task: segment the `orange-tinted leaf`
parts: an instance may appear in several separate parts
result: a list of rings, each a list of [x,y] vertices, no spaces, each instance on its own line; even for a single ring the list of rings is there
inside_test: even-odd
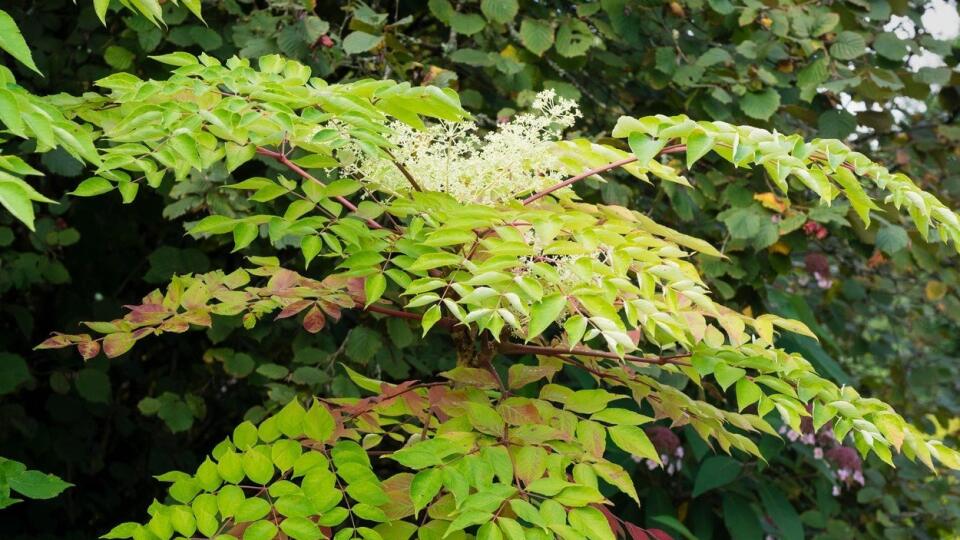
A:
[[[37,349],[48,349],[63,348],[71,345],[73,342],[70,335],[62,334],[55,334],[35,347]]]
[[[613,514],[611,510],[601,505],[592,505],[602,513],[607,520],[611,529],[617,537],[624,536],[624,531],[620,524],[621,520]]]
[[[159,304],[145,304],[141,305],[130,305],[124,306],[132,311],[124,318],[131,322],[141,324],[155,324],[163,320],[168,314],[168,310]]]
[[[770,246],[768,250],[774,253],[778,253],[784,255],[789,255],[791,249],[788,243],[778,241]]]
[[[940,281],[933,280],[927,282],[925,288],[925,294],[928,300],[934,301],[942,299],[948,291],[947,285]]]
[[[103,341],[103,350],[108,358],[113,358],[121,355],[130,350],[135,342],[134,334],[127,332],[108,334]]]
[[[189,330],[189,325],[182,315],[178,315],[165,321],[159,326],[159,330],[172,333],[182,333]]]
[[[550,365],[544,365],[532,366],[520,364],[513,364],[508,371],[508,387],[511,389],[517,389],[544,378],[550,379],[560,370],[560,366]]]
[[[325,313],[332,319],[335,321],[339,321],[341,314],[341,309],[339,305],[329,302],[321,302],[320,305]]]
[[[284,307],[276,317],[276,319],[282,319],[291,317],[299,313],[311,305],[314,302],[311,300],[298,300]]]
[[[322,330],[325,324],[325,316],[315,304],[308,312],[305,317],[303,323],[304,329],[311,333],[317,333]]]
[[[355,304],[365,304],[366,297],[365,290],[365,281],[361,278],[349,278],[346,284],[347,292],[353,300]]]
[[[764,193],[754,194],[754,199],[759,202],[766,208],[782,214],[789,206],[789,200],[781,199],[771,192],[766,192]]]
[[[294,286],[300,276],[296,272],[281,268],[275,272],[268,282],[267,289],[273,292],[279,292]]]
[[[649,540],[650,536],[640,527],[629,522],[625,523],[626,530],[631,540]]]
[[[90,359],[97,356],[101,349],[100,343],[92,340],[79,342],[77,345],[78,350],[84,360]]]
[[[190,324],[206,327],[212,326],[212,320],[208,312],[199,310],[193,310],[183,314],[184,321]]]
[[[530,401],[521,402],[506,400],[500,407],[500,413],[506,423],[518,426],[534,424],[539,424],[543,422],[542,418],[536,406]]]
[[[487,370],[460,366],[448,371],[440,373],[440,376],[459,383],[489,389],[499,388],[499,384],[495,377]]]
[[[382,507],[389,519],[394,520],[398,520],[413,515],[413,503],[410,496],[410,488],[414,474],[408,473],[399,473],[383,481],[383,485],[384,491],[390,496],[390,502]]]

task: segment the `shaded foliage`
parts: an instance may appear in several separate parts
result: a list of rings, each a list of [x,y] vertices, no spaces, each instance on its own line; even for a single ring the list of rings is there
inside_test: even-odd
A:
[[[119,69],[162,78],[167,69],[145,56],[185,49],[225,59],[235,53],[251,57],[276,52],[302,60],[327,80],[385,76],[457,89],[487,128],[529,106],[535,92],[546,87],[582,101],[585,116],[579,126],[590,136],[609,128],[620,114],[679,113],[740,123],[765,121],[782,131],[851,139],[854,146],[905,172],[949,201],[956,192],[956,75],[947,68],[908,69],[904,57],[927,49],[955,66],[954,44],[922,33],[903,39],[882,30],[893,13],[918,22],[924,4],[855,2],[770,8],[753,4],[600,2],[579,5],[521,2],[514,17],[510,2],[464,3],[457,12],[445,2],[383,4],[205,3],[205,27],[182,8],[166,5],[166,29],[125,11],[110,12],[104,29],[90,5],[52,2],[4,5],[26,34],[44,79],[10,63],[20,83],[39,93],[88,91],[91,82]],[[37,527],[56,527],[55,537],[103,532],[119,519],[136,518],[150,500],[142,479],[175,468],[189,470],[243,415],[256,422],[298,393],[344,396],[358,391],[335,361],[387,380],[421,377],[451,366],[455,358],[442,341],[415,339],[406,325],[350,315],[315,337],[262,327],[243,333],[235,322],[216,320],[207,334],[155,340],[110,363],[29,352],[50,328],[74,329],[78,320],[113,318],[120,307],[177,273],[236,267],[242,260],[215,238],[198,242],[182,237],[182,221],[147,219],[159,213],[188,222],[212,213],[240,217],[251,210],[243,198],[218,187],[233,181],[224,169],[213,169],[153,194],[144,190],[130,208],[106,197],[91,205],[73,201],[41,210],[35,234],[2,214],[3,348],[13,354],[4,364],[4,454],[78,484],[61,499],[6,512],[6,530],[37,536]],[[787,201],[763,178],[712,165],[689,175],[697,190],[613,180],[577,187],[587,199],[648,209],[656,220],[723,246],[729,260],[700,260],[701,273],[726,304],[801,319],[822,338],[820,344],[794,335],[779,343],[806,356],[821,373],[840,383],[854,382],[895,405],[914,422],[933,412],[945,426],[956,413],[952,386],[956,301],[949,251],[929,246],[891,211],[869,229],[846,206],[821,207],[808,194],[793,192]],[[932,533],[955,528],[951,475],[933,479],[904,465],[895,473],[864,463],[865,488],[843,490],[839,505],[830,493],[840,468],[815,456],[813,447],[830,450],[830,445],[761,441],[760,447],[772,468],[749,462],[730,483],[704,491],[697,470],[719,467],[693,432],[681,429],[685,467],[673,473],[635,470],[646,524],[671,528],[653,518],[674,515],[702,538],[714,533],[714,523],[758,522],[758,527],[729,534],[796,531],[802,512],[807,533],[913,535],[921,525]],[[80,164],[59,149],[30,162],[51,174],[35,185],[49,197],[69,191],[83,178]],[[235,173],[238,179],[275,173],[270,162],[254,162]],[[62,506],[70,524],[20,518],[24,515],[42,515]],[[590,385],[580,374],[562,372],[566,385]],[[867,110],[852,114],[840,103],[865,101]],[[923,100],[926,109],[918,108],[900,95]],[[817,480],[813,500],[805,474]]]

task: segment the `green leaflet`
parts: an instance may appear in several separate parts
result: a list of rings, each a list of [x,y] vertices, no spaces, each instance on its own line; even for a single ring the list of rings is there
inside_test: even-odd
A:
[[[90,197],[118,187],[126,203],[133,199],[142,176],[154,188],[167,176],[182,190],[198,175],[236,189],[222,190],[242,203],[201,219],[191,231],[197,235],[232,234],[235,251],[299,246],[307,262],[320,258],[312,274],[279,267],[279,257],[253,257],[241,275],[187,270],[117,320],[90,325],[108,357],[122,355],[147,334],[178,333],[197,326],[218,338],[223,316],[249,329],[277,318],[303,317],[302,325],[313,334],[345,317],[376,321],[398,311],[404,325],[440,326],[469,336],[457,352],[478,360],[451,385],[409,382],[393,385],[306,365],[290,367],[233,351],[210,351],[209,365],[222,362],[231,377],[267,380],[272,401],[291,403],[259,424],[242,424],[192,478],[178,478],[170,493],[181,505],[153,506],[148,527],[160,531],[217,531],[220,517],[240,513],[253,537],[276,535],[276,524],[264,519],[262,498],[228,489],[253,482],[289,514],[279,527],[292,538],[315,537],[318,528],[359,520],[361,529],[387,531],[394,520],[409,534],[408,511],[434,517],[423,533],[515,537],[520,523],[493,515],[506,503],[525,521],[569,536],[581,529],[598,538],[612,537],[604,517],[587,505],[600,501],[598,477],[637,498],[629,472],[605,461],[607,431],[620,450],[657,461],[650,418],[627,409],[658,400],[657,419],[689,423],[707,442],[759,455],[746,430],[773,431],[762,417],[775,413],[795,427],[811,405],[816,425],[830,425],[888,461],[887,442],[930,464],[939,446],[909,432],[901,418],[871,400],[819,377],[802,358],[773,347],[773,326],[810,335],[803,325],[725,309],[706,284],[741,270],[733,264],[709,275],[687,250],[722,259],[719,249],[621,206],[582,203],[568,190],[530,202],[471,199],[451,190],[384,189],[379,177],[350,179],[349,159],[381,159],[382,175],[402,175],[390,153],[401,152],[399,121],[416,131],[428,127],[422,116],[456,121],[466,116],[456,95],[438,85],[414,86],[373,79],[339,86],[312,79],[309,67],[272,54],[256,62],[172,53],[159,60],[179,68],[169,81],[143,81],[130,74],[102,80],[110,96],[30,102],[38,109],[4,123],[30,132],[44,150],[57,146],[100,167],[72,193]],[[956,216],[929,194],[835,141],[816,141],[729,124],[659,116],[623,121],[619,129],[641,163],[627,172],[673,181],[669,198],[689,196],[673,164],[654,159],[668,143],[686,144],[688,167],[712,150],[738,167],[765,166],[779,187],[798,180],[827,201],[842,192],[866,222],[873,204],[860,182],[867,178],[907,210],[922,231],[928,222],[945,240],[956,236]],[[531,53],[584,56],[595,44],[580,18],[543,23],[524,17],[519,40]],[[371,327],[354,328],[343,345],[344,361],[386,371],[392,381],[406,376],[403,331],[392,325],[393,350]],[[430,6],[459,34],[482,38],[518,14],[509,2],[482,2],[481,15],[433,1]],[[772,247],[780,232],[766,211],[732,188],[721,196],[748,201],[723,217],[735,241],[764,236],[754,247]],[[576,143],[555,145],[575,175],[629,155],[610,146]],[[758,410],[737,416],[673,385],[711,372],[724,391],[734,385],[739,410]],[[379,33],[384,21],[368,7],[354,14],[372,33],[352,28],[342,47],[358,56],[388,43]],[[380,398],[331,400],[304,410],[294,396],[321,384],[352,393],[349,379]],[[535,404],[521,392],[505,397],[487,352],[507,353],[532,371],[510,370],[509,388],[541,392]],[[158,400],[142,407],[181,430],[193,423],[189,400]],[[777,90],[756,88],[738,104],[750,117],[768,119],[781,105]],[[77,391],[90,401],[108,402],[111,388],[98,369],[77,376]],[[55,334],[39,348],[76,347],[85,359],[98,353],[93,336]],[[543,383],[563,366],[600,386],[587,390]],[[702,467],[715,470],[693,489],[699,495],[735,478],[732,463]],[[223,179],[222,166],[238,175],[256,154],[276,167],[264,177]],[[877,241],[885,251],[902,252],[907,234],[889,225]],[[517,481],[550,494],[536,504],[514,497]],[[796,25],[809,35],[823,35],[838,23],[830,17]],[[693,65],[701,69],[723,64],[734,53],[716,48]],[[479,67],[508,71],[514,50],[485,59]],[[60,103],[78,126],[40,118]],[[792,531],[791,517],[771,495],[767,510]],[[658,52],[658,69],[696,78],[691,66],[669,66]],[[399,472],[380,479],[379,457],[393,457]],[[296,363],[320,364],[327,350],[298,353]],[[336,330],[317,336],[316,344],[343,336]],[[957,466],[955,454],[939,452],[945,466]],[[216,491],[217,511],[202,497]],[[619,412],[606,407],[613,400],[626,400]],[[580,459],[569,467],[558,455]],[[433,354],[453,355],[448,345]],[[338,160],[344,147],[354,155]]]
[[[697,472],[692,496],[696,497],[706,492],[723,486],[735,480],[739,474],[742,468],[742,464],[733,458],[725,456],[712,456],[702,462]]]
[[[28,46],[15,22],[12,18],[6,11],[0,10],[0,48],[8,53],[20,62],[38,74],[43,75],[34,62],[32,55]]]

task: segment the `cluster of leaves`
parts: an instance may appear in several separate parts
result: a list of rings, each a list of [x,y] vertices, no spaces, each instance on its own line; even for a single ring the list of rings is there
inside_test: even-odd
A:
[[[771,24],[780,20],[784,11],[791,19],[808,12],[816,18],[833,19],[815,12],[827,10],[840,14],[842,22],[832,30],[853,30],[860,33],[865,43],[880,46],[886,41],[903,41],[911,51],[934,50],[952,64],[948,45],[923,34],[921,26],[914,38],[877,39],[890,13],[885,3],[861,4],[805,5],[796,8],[756,9],[742,18],[713,16],[712,6],[686,4],[649,6],[630,3],[601,3],[601,9],[581,6],[576,13],[568,12],[574,5],[523,4],[515,13],[508,9],[499,16],[497,11],[511,2],[464,3],[456,8],[464,13],[455,29],[442,15],[444,7],[401,3],[399,15],[393,15],[393,6],[351,5],[341,13],[340,6],[274,2],[258,6],[227,3],[203,6],[210,29],[167,2],[164,15],[170,31],[155,26],[140,17],[115,16],[108,32],[101,31],[91,6],[80,3],[80,15],[75,17],[73,3],[44,2],[43,16],[23,17],[15,1],[5,8],[17,17],[36,53],[37,62],[46,73],[47,80],[31,79],[27,73],[17,77],[23,85],[58,91],[65,88],[80,90],[83,82],[104,76],[110,68],[135,70],[139,73],[156,73],[157,65],[145,60],[145,54],[188,48],[204,50],[223,61],[236,51],[249,57],[279,51],[309,63],[316,73],[334,79],[371,73],[379,77],[385,72],[400,78],[441,86],[460,85],[465,102],[491,116],[506,116],[529,101],[532,91],[548,85],[572,97],[581,94],[588,112],[584,122],[598,130],[609,126],[621,111],[664,110],[690,111],[691,116],[742,119],[746,116],[736,107],[708,106],[714,88],[721,87],[732,95],[740,95],[740,88],[731,88],[732,81],[726,78],[733,70],[750,64],[741,60],[740,49],[747,52],[754,43],[761,44],[759,58],[774,59],[766,64],[750,61],[771,70],[779,81],[770,87],[780,94],[778,102],[783,114],[769,118],[784,130],[813,130],[818,125],[824,136],[844,136],[859,123],[862,132],[878,139],[881,154],[895,136],[897,148],[908,152],[909,160],[899,153],[884,156],[918,181],[932,182],[955,167],[946,126],[925,128],[926,118],[945,121],[938,107],[944,107],[949,118],[951,87],[945,86],[938,104],[936,97],[939,89],[913,83],[920,75],[896,61],[869,51],[851,60],[843,60],[833,51],[814,52],[812,57],[794,46],[798,37],[809,37]],[[718,166],[716,170],[702,170],[692,178],[697,190],[679,189],[667,185],[652,192],[641,185],[623,184],[613,180],[598,185],[589,180],[577,191],[591,198],[652,209],[656,219],[724,245],[725,259],[706,258],[696,261],[710,287],[732,305],[762,309],[764,304],[784,315],[802,319],[824,339],[823,343],[793,336],[780,336],[780,343],[790,348],[794,344],[822,372],[841,384],[857,378],[875,394],[907,410],[918,421],[928,405],[918,405],[934,395],[945,396],[934,406],[939,415],[953,415],[956,410],[942,400],[951,393],[941,382],[950,380],[948,363],[952,354],[951,321],[938,315],[935,305],[949,306],[954,297],[950,278],[941,272],[946,251],[935,251],[917,235],[899,226],[895,213],[879,214],[879,229],[864,230],[855,216],[836,203],[829,209],[803,200],[804,193],[793,188],[787,200],[773,195],[760,176],[743,175],[743,168],[733,174]],[[449,349],[439,346],[431,333],[425,342],[414,341],[406,324],[391,318],[381,321],[366,318],[360,327],[352,319],[335,326],[312,338],[300,335],[291,343],[283,325],[260,325],[250,334],[231,333],[240,323],[214,315],[212,329],[190,345],[181,345],[176,355],[182,357],[180,374],[166,370],[151,376],[125,369],[126,360],[111,367],[115,397],[111,396],[106,364],[95,359],[82,370],[66,357],[52,372],[34,373],[34,378],[19,368],[9,371],[17,376],[15,384],[46,387],[46,377],[50,374],[50,395],[56,397],[71,392],[71,381],[84,401],[73,401],[73,409],[88,407],[82,403],[112,402],[112,410],[123,411],[118,381],[134,378],[162,380],[158,388],[141,386],[125,398],[135,403],[144,395],[157,395],[144,401],[140,410],[172,421],[170,428],[182,429],[202,420],[209,430],[215,418],[223,433],[226,423],[243,412],[243,408],[263,402],[267,408],[288,402],[298,390],[308,395],[342,395],[354,393],[354,385],[328,367],[334,358],[349,360],[356,369],[388,372],[395,381],[408,378],[411,369],[426,376],[436,371],[436,365],[451,361]],[[90,310],[82,308],[93,294],[113,287],[109,280],[95,281],[96,271],[78,278],[79,261],[91,256],[93,246],[118,242],[115,238],[95,240],[96,220],[85,217],[83,251],[58,248],[50,233],[77,226],[82,215],[71,209],[65,217],[69,225],[58,217],[64,206],[52,207],[59,215],[38,219],[38,233],[30,243],[17,241],[17,250],[5,250],[2,257],[22,256],[60,266],[57,283],[64,281],[67,274],[61,260],[69,267],[82,301],[60,320],[35,324],[42,329],[66,327],[70,317],[87,317]],[[874,107],[858,114],[836,109],[840,97],[835,89],[820,89],[811,101],[796,100],[794,75],[809,59],[831,53],[830,68],[833,78],[841,78],[833,68],[854,70],[869,81],[874,70],[893,71],[908,87],[870,96],[871,85],[848,86],[844,91],[857,99],[867,99]],[[205,205],[212,204],[215,212],[233,218],[249,216],[252,206],[232,190],[223,190],[209,181],[213,173],[221,184],[232,182],[222,165],[218,170],[189,174],[190,178],[175,185],[172,202],[184,201],[169,216],[205,211]],[[890,290],[889,264],[873,264],[890,256],[898,271],[892,277],[900,292],[909,296],[892,319],[892,328],[900,328],[904,317],[927,317],[922,328],[938,329],[930,336],[937,353],[918,355],[913,348],[924,332],[886,332],[871,319],[876,311],[885,312],[894,302],[884,302],[881,295]],[[683,75],[668,82],[667,91],[655,91],[652,81],[664,79],[645,41],[653,39],[665,48],[682,52],[672,56],[673,63],[704,63],[711,86],[701,86],[702,80],[689,85]],[[148,263],[153,270],[146,283],[157,283],[174,272],[205,271],[212,265],[193,249],[164,248],[157,250]],[[809,302],[817,308],[818,317],[802,318],[794,308],[769,300],[765,287],[778,275],[787,277],[778,283],[777,290],[785,286],[796,294],[790,301],[795,305],[804,303],[802,296],[813,295]],[[645,506],[657,500],[673,498],[676,504],[661,509],[687,522],[687,505],[691,491],[680,484],[672,487],[671,492],[641,493]],[[541,57],[530,53],[509,26],[535,32],[540,21],[561,48],[548,47]],[[804,265],[804,255],[809,251],[826,253],[836,288],[824,290],[806,277],[815,274],[810,265]],[[587,22],[592,32],[601,29],[582,55],[561,56],[560,50],[571,52],[566,41],[579,21]],[[42,166],[60,176],[70,176],[62,163],[79,175],[79,167],[59,149],[42,155]],[[36,276],[54,275],[32,270],[35,262],[26,262],[14,287],[25,292],[46,286]],[[918,115],[914,110],[899,116],[903,103],[887,99],[905,93],[926,99],[931,108],[929,115]],[[738,76],[740,84],[747,81],[748,92],[766,95],[767,74],[752,67]],[[880,514],[845,503],[842,519],[858,527],[875,519],[866,515]],[[925,282],[939,279],[949,287],[945,297],[926,307]],[[890,392],[887,359],[897,350],[901,387],[909,392]],[[701,52],[717,46],[728,51],[738,61],[713,63],[697,60]],[[192,391],[202,395],[212,404],[228,400],[237,404],[231,408],[219,407],[220,414],[204,415]],[[921,521],[929,528],[934,519],[933,501],[940,496],[931,494],[909,512],[929,512]],[[909,475],[901,491],[889,482],[887,492],[924,496],[915,486],[926,481]],[[931,278],[921,278],[918,286],[904,290],[905,278],[914,281],[912,266],[923,263]],[[273,177],[276,173],[256,162],[248,162],[241,179],[254,175]],[[475,66],[458,60],[474,52],[457,52],[469,48],[486,55],[492,63]],[[227,267],[235,263],[215,255],[216,240],[203,243],[207,256],[215,259],[213,266]],[[918,22],[924,6],[898,5],[893,10]],[[802,490],[785,489],[794,507],[803,508],[812,504],[801,495]],[[144,344],[137,348],[147,356],[170,356],[169,340],[163,350]],[[853,280],[868,290],[857,297],[856,288],[847,287],[843,275],[871,276]],[[44,24],[58,25],[67,40],[53,39],[53,33],[38,26],[40,21],[56,21]],[[106,253],[127,258],[134,248],[147,255],[132,237],[124,251]],[[829,234],[824,241],[801,225],[812,221]],[[757,485],[739,492],[750,500],[756,497],[757,486],[766,486],[770,481],[757,478]],[[777,462],[778,467],[797,468],[798,475],[809,469],[791,459]],[[184,245],[177,237],[176,227],[168,227],[165,244]],[[29,354],[20,345],[6,345],[34,363],[39,357]],[[723,214],[727,228],[713,226],[715,215],[731,208],[736,210]],[[869,269],[863,263],[876,245],[884,257],[872,259]],[[30,332],[24,324],[28,311],[21,308],[17,320],[21,332]],[[190,455],[178,453],[179,467],[191,468]],[[825,316],[836,338],[828,340],[821,324]],[[940,183],[937,190],[943,197],[954,190],[949,183]],[[199,364],[195,350],[209,346],[214,345]],[[136,292],[107,293],[121,298],[112,304],[120,304]],[[59,193],[63,184],[47,183],[46,194]],[[116,308],[105,305],[96,308],[102,316],[110,316]],[[250,409],[250,418],[262,418],[264,408],[257,406]],[[239,401],[237,392],[247,386],[255,391]],[[150,465],[153,472],[174,466],[168,462]],[[129,222],[143,222],[141,215],[126,211]],[[832,31],[820,36],[825,44],[836,42]],[[947,68],[923,69],[925,76],[943,72]],[[205,389],[230,388],[230,397]],[[26,426],[36,422],[37,412],[26,415]],[[463,24],[477,26],[481,28],[468,36]],[[909,137],[897,134],[899,125],[910,129]],[[643,48],[629,42],[639,36],[645,40]],[[28,306],[34,302],[20,302],[9,293],[5,299]],[[115,276],[114,283],[126,282],[126,272]],[[113,454],[114,463],[129,459],[122,454]],[[702,496],[692,503],[694,510],[705,503]],[[789,60],[781,63],[781,50],[788,50]],[[772,516],[771,506],[754,507]],[[194,448],[205,448],[203,440],[193,440]],[[120,206],[111,204],[109,212],[124,212]],[[19,237],[27,238],[26,232],[13,226]],[[344,50],[343,39],[356,33]],[[48,301],[60,308],[63,298]],[[261,240],[255,240],[251,247],[262,249]],[[699,522],[711,513],[696,513]],[[552,31],[565,25],[570,28],[561,33]],[[587,384],[582,380],[570,380],[567,384]],[[185,370],[181,366],[195,364],[197,369]],[[626,64],[637,68],[628,72],[622,68]],[[48,462],[76,460],[58,457]],[[818,500],[816,504],[824,509],[831,507]],[[917,365],[917,356],[923,357],[923,367]],[[777,476],[784,483],[791,474]],[[866,305],[862,298],[878,299]],[[842,368],[828,356],[840,359]],[[851,16],[869,12],[869,17]],[[96,283],[79,289],[81,283]],[[846,336],[858,336],[850,343]],[[320,171],[311,171],[325,180]],[[657,56],[667,58],[667,50]],[[41,449],[47,445],[30,443]],[[137,201],[138,209],[147,202]],[[843,371],[854,371],[854,378]],[[13,417],[24,418],[22,411]],[[177,453],[184,449],[177,443]],[[685,436],[685,442],[696,438]]]
[[[4,458],[0,458],[0,508],[6,508],[23,500],[15,497],[12,493],[32,499],[49,499],[55,497],[71,485],[53,475],[34,470],[30,470],[22,463]]]
[[[294,199],[280,215],[256,215],[241,220],[212,215],[193,226],[192,234],[232,234],[236,251],[248,247],[265,224],[275,245],[296,237],[307,261],[320,254],[337,259],[342,270],[317,283],[272,264],[253,273],[271,276],[264,288],[243,288],[250,276],[244,271],[175,280],[166,293],[152,293],[123,320],[87,325],[104,334],[102,349],[111,357],[125,353],[141,336],[212,325],[211,315],[242,315],[249,328],[264,314],[281,308],[281,319],[307,310],[303,325],[313,333],[323,328],[326,316],[338,317],[342,308],[358,307],[419,321],[425,333],[438,323],[470,333],[462,361],[465,366],[485,365],[495,375],[485,350],[495,340],[501,353],[610,358],[610,363],[575,361],[600,381],[628,389],[635,400],[675,425],[690,424],[704,440],[763,458],[756,444],[738,431],[776,433],[764,417],[773,411],[796,432],[809,416],[816,431],[828,423],[840,442],[849,434],[860,452],[891,462],[893,448],[932,467],[934,457],[951,467],[960,466],[958,454],[910,426],[883,403],[820,378],[802,357],[773,348],[774,325],[810,335],[804,324],[769,315],[752,318],[715,304],[681,246],[715,257],[722,255],[703,241],[677,233],[625,208],[575,202],[555,189],[619,165],[642,178],[648,172],[680,184],[686,181],[654,159],[676,138],[694,162],[712,149],[735,165],[763,164],[784,192],[790,175],[828,201],[840,190],[828,182],[828,173],[868,221],[872,203],[850,171],[870,176],[899,205],[905,203],[925,237],[933,214],[935,230],[945,241],[956,236],[956,216],[933,197],[834,140],[811,144],[758,130],[659,117],[622,120],[613,134],[628,137],[634,156],[610,162],[616,149],[574,142],[554,146],[573,171],[602,160],[602,165],[516,203],[489,206],[455,200],[442,192],[419,192],[417,182],[390,202],[378,203],[377,178],[321,182],[303,168],[347,168],[364,154],[390,156],[385,113],[422,128],[418,113],[454,121],[465,116],[452,95],[382,81],[329,86],[316,79],[308,87],[309,68],[275,56],[260,58],[258,72],[238,58],[227,62],[177,53],[159,59],[180,66],[167,83],[117,74],[97,83],[113,91],[109,96],[59,97],[69,115],[104,129],[102,139],[89,139],[87,158],[99,174],[82,182],[73,194],[90,197],[144,180],[158,186],[166,172],[179,179],[223,159],[231,171],[258,153],[272,157],[302,178],[302,183],[254,177],[233,187],[255,191],[250,200],[267,204],[285,195]],[[701,384],[709,374],[723,391],[734,387],[739,411],[755,405],[756,414],[728,412],[690,397],[660,379],[671,372]],[[608,434],[621,448],[638,457],[659,461],[658,452],[641,429],[616,427]],[[59,334],[43,343],[41,349],[76,345],[84,359],[95,357],[102,345],[88,335]],[[469,431],[491,431],[495,415],[453,417]],[[163,507],[155,507],[153,533],[166,538],[176,529]],[[490,513],[474,514],[443,526],[444,534],[489,521]],[[687,350],[664,358],[627,354],[647,347]],[[542,335],[556,323],[562,323],[561,347],[550,347]],[[380,302],[395,296],[410,297],[399,312]],[[269,539],[281,524],[275,519],[256,526]],[[349,293],[349,278],[362,278],[363,299]],[[561,403],[576,391],[547,386]],[[145,94],[159,97],[159,104],[126,103]],[[508,338],[515,333],[542,345],[520,345]],[[600,339],[610,353],[578,345]],[[602,430],[580,438],[605,442],[608,433]],[[219,534],[224,521],[209,522],[208,536]],[[363,191],[365,208],[345,198]],[[655,372],[636,372],[634,365],[657,364]],[[538,445],[525,434],[513,442],[518,445]],[[420,444],[439,440],[420,430]],[[614,534],[598,512],[606,536]],[[388,291],[387,276],[399,291]],[[336,534],[354,535],[355,526]],[[307,154],[292,160],[293,149]]]
[[[548,362],[538,366],[514,365],[505,388],[488,371],[461,367],[444,374],[451,382],[387,384],[351,372],[354,382],[374,397],[315,401],[306,409],[296,400],[258,425],[245,422],[235,428],[232,439],[223,441],[193,475],[172,473],[159,478],[171,482],[170,493],[176,504],[153,504],[147,524],[125,523],[116,528],[105,538],[168,538],[173,534],[274,539],[279,530],[292,539],[345,538],[467,538],[464,529],[479,525],[478,538],[560,537],[565,538],[614,538],[607,519],[613,515],[599,504],[608,502],[600,489],[617,488],[638,500],[632,483],[622,467],[603,458],[607,432],[623,451],[658,459],[654,448],[640,426],[652,418],[610,404],[630,397],[599,389],[574,392],[557,385],[537,383],[560,370],[559,363]],[[387,462],[402,469],[386,477],[378,476]],[[646,537],[645,530],[624,522],[633,537]],[[539,397],[523,396],[533,384],[539,386]]]

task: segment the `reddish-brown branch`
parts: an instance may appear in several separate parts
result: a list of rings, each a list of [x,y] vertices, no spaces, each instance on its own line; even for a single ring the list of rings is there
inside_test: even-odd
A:
[[[554,192],[586,178],[614,169],[622,167],[626,165],[637,161],[637,156],[631,156],[584,172],[532,195],[522,201],[522,205],[528,205]],[[663,148],[657,155],[662,155],[682,152],[686,150],[686,144],[678,144]]]
[[[500,345],[500,351],[504,354],[535,354],[555,356],[586,356],[628,361],[638,363],[661,365],[665,364],[688,365],[690,363],[680,360],[689,356],[689,353],[668,356],[654,357],[644,357],[626,354],[622,356],[612,352],[596,350],[582,347],[576,347],[572,349],[520,344],[505,342]]]
[[[637,161],[636,156],[631,156],[584,172],[532,195],[522,201],[522,205],[528,205],[556,191],[597,174],[616,169]],[[686,144],[676,144],[662,149],[656,156],[662,155],[678,153],[686,151]],[[827,156],[820,153],[815,153],[810,156],[811,159],[819,161],[828,161]],[[855,166],[845,161],[841,166],[855,173]]]
[[[371,304],[365,308],[365,310],[390,316],[415,320],[422,320],[422,314],[411,312],[390,308],[375,304]]]
[[[363,309],[366,311],[372,312],[394,317],[422,321],[423,315],[419,313],[411,312],[387,307],[375,304],[372,304]],[[457,321],[451,318],[441,318],[436,324],[441,326],[448,327],[455,325]]]
[[[257,147],[256,151],[258,154],[276,159],[280,163],[303,178],[317,183],[323,186],[323,183],[318,180],[288,158],[286,154],[268,149],[263,147]],[[340,196],[332,197],[352,212],[358,212],[357,206],[344,197]],[[381,229],[384,227],[370,218],[365,220],[369,226],[374,229]]]
[[[690,353],[682,353],[673,355],[656,357],[645,357],[627,354],[620,356],[613,352],[603,351],[582,347],[576,347],[572,349],[520,344],[509,342],[504,342],[499,345],[499,352],[509,355],[524,354],[538,354],[556,356],[585,356],[621,360],[636,363],[661,365],[665,364],[690,365],[684,359],[690,356]],[[394,317],[415,320],[422,320],[422,314],[386,307],[381,305],[373,304],[364,309],[368,311]],[[442,318],[436,324],[447,327],[454,326],[457,321],[450,318]]]
[[[384,151],[390,158],[394,164],[401,173],[407,180],[416,191],[424,191],[406,167],[388,150],[384,148]]]

